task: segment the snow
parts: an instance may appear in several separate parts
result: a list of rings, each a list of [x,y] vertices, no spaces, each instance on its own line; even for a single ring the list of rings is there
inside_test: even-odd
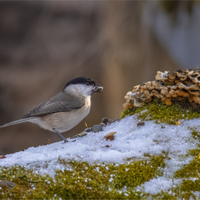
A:
[[[161,192],[162,189],[165,193],[166,192],[175,185],[179,184],[182,181],[179,179],[175,179],[174,184],[172,180],[173,179],[168,179],[164,177],[160,177],[152,179],[151,180],[143,184],[144,190],[146,193],[157,194]],[[142,186],[138,187],[138,190],[140,187]]]
[[[124,163],[127,158],[132,158],[139,159],[144,158],[144,153],[147,153],[151,155],[158,155],[162,153],[162,151],[168,152],[168,156],[172,159],[168,160],[165,160],[166,166],[162,177],[158,177],[150,180],[137,188],[146,192],[153,194],[159,193],[161,190],[166,191],[174,185],[179,184],[181,180],[172,179],[173,175],[176,170],[180,169],[183,164],[188,164],[192,157],[183,158],[179,155],[185,155],[189,149],[197,148],[198,141],[193,139],[191,136],[191,132],[190,128],[199,126],[200,119],[186,120],[182,120],[181,125],[177,125],[157,124],[152,121],[146,121],[144,126],[137,126],[138,121],[139,120],[132,116],[127,116],[127,117],[104,127],[102,132],[95,133],[91,132],[85,136],[76,138],[76,142],[72,139],[67,143],[59,142],[47,145],[36,147],[37,148],[31,147],[26,150],[12,154],[6,155],[6,159],[0,159],[0,166],[12,166],[16,164],[28,168],[35,169],[36,172],[42,174],[47,173],[54,177],[55,169],[59,169],[63,170],[67,167],[57,162],[58,158],[65,159],[71,159],[85,161],[92,163],[96,162],[100,163],[104,162],[107,163],[114,162],[119,164]],[[116,132],[114,141],[108,141],[103,137],[111,132]],[[46,163],[48,163],[48,167],[46,167]]]

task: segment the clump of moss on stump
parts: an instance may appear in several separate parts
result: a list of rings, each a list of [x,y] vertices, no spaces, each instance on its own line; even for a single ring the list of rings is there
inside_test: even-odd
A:
[[[192,104],[186,100],[184,101],[178,101],[174,100],[172,105],[169,105],[163,104],[161,100],[156,98],[151,102],[147,104],[142,107],[133,107],[123,111],[121,115],[121,118],[125,118],[128,114],[129,116],[133,115],[137,115],[135,116],[142,121],[149,120],[153,120],[156,122],[154,123],[159,123],[176,124],[177,121],[184,119],[188,119],[188,120],[200,117],[200,110],[196,108],[195,104]]]

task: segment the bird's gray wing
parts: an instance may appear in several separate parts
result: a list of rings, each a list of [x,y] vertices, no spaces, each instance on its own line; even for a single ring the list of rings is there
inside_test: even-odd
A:
[[[72,95],[67,94],[63,92],[60,92],[55,96],[50,99],[50,100],[43,103],[39,105],[33,109],[21,118],[26,118],[36,116],[40,116],[48,114],[50,114],[58,112],[66,112],[83,107],[85,105],[85,101],[84,98],[78,98]]]

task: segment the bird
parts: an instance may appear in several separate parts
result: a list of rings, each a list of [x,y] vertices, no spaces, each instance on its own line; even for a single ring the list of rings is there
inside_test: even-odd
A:
[[[91,106],[91,95],[95,93],[102,92],[104,88],[100,85],[95,83],[92,79],[84,77],[78,77],[68,81],[63,90],[51,98],[47,101],[40,104],[31,110],[20,119],[4,124],[0,128],[2,128],[17,124],[28,122],[36,124],[45,129],[53,132],[59,137],[61,141],[68,142],[68,141],[61,133],[68,131],[74,127],[78,124],[89,114]]]

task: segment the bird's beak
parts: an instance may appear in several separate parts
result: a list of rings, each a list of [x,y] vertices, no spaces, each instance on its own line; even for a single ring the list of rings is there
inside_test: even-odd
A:
[[[93,89],[92,92],[93,93],[102,92],[103,91],[103,87],[100,85],[96,84]]]

